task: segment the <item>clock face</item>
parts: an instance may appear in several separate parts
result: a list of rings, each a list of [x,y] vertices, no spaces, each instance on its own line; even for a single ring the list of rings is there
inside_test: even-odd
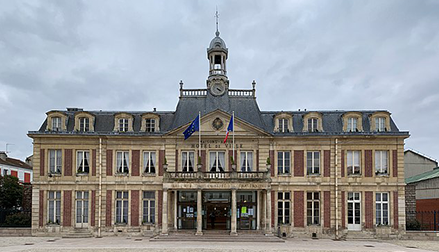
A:
[[[224,94],[225,90],[225,86],[224,84],[220,82],[215,82],[217,83],[213,83],[211,87],[211,93],[214,95],[219,96],[223,94]]]

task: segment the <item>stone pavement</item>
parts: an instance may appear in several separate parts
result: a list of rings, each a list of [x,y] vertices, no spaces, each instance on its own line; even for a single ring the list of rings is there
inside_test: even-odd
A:
[[[328,239],[322,239],[316,240],[295,238],[293,239],[287,239],[285,243],[275,243],[223,242],[219,243],[197,242],[151,242],[145,237],[141,238],[117,237],[64,239],[60,238],[34,237],[0,237],[0,251],[4,252],[15,251],[42,251],[46,252],[59,251],[67,252],[72,251],[79,251],[83,252],[114,251],[120,252],[129,251],[148,251],[165,252],[169,251],[190,252],[207,251],[211,252],[218,251],[239,251],[243,252],[258,251],[340,251],[366,252],[379,251],[408,252],[439,251],[439,242],[435,241],[364,241],[357,240],[353,241],[335,241]]]

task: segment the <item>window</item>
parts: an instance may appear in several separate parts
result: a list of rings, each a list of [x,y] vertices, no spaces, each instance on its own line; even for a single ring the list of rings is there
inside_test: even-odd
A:
[[[142,222],[145,223],[155,223],[155,192],[153,191],[144,191],[143,194],[143,217]]]
[[[51,118],[52,124],[52,130],[55,131],[60,131],[62,129],[61,124],[61,117],[53,117]]]
[[[210,152],[210,172],[224,172],[225,164],[225,152]]]
[[[288,125],[289,120],[285,118],[280,118],[282,119],[278,119],[279,127],[279,132],[284,132],[282,133],[289,132]]]
[[[155,172],[156,157],[155,152],[144,152],[143,155],[144,159],[143,157],[144,166],[143,164],[144,172],[145,173],[150,173],[154,174]]]
[[[89,173],[89,151],[77,151],[77,173]]]
[[[388,225],[389,223],[389,200],[388,193],[376,193],[376,225]]]
[[[61,192],[59,191],[49,191],[48,194],[48,223],[51,224],[60,224],[61,208]]]
[[[360,159],[360,151],[347,151],[347,174],[350,175],[357,175],[361,174]]]
[[[387,155],[387,151],[375,151],[375,173],[378,174],[388,174],[388,164],[387,159],[388,161]]]
[[[61,150],[49,150],[49,170],[50,174],[61,174],[62,160],[62,154]]]
[[[87,191],[77,191],[76,194],[76,224],[84,224],[88,223],[88,219],[89,201],[89,192]]]
[[[123,132],[127,132],[128,130],[128,124],[129,120],[126,118],[121,118],[123,119],[119,119],[119,131]]]
[[[278,224],[289,224],[290,222],[290,192],[278,192]]]
[[[128,192],[126,191],[117,191],[116,194],[116,223],[122,223],[127,224],[128,222]]]
[[[288,151],[279,151],[278,154],[278,174],[280,175],[285,174],[289,174],[290,172],[290,152]]]
[[[381,132],[385,131],[386,130],[385,127],[386,118],[384,117],[376,117],[375,119],[375,123],[376,131]]]
[[[320,196],[319,192],[308,192],[307,195],[307,224],[310,225],[319,225],[320,223]]]
[[[155,119],[147,118],[149,119],[145,119],[146,121],[145,120],[146,124],[146,128],[145,131],[148,132],[155,132],[155,127],[156,123]]]
[[[88,132],[90,130],[89,125],[89,118],[85,117],[81,117],[80,119],[79,117],[79,125],[80,123],[79,131],[84,132]]]
[[[194,152],[190,151],[183,151],[182,154],[182,164],[183,172],[193,172],[194,170]]]
[[[116,159],[117,163],[116,165],[117,171],[115,172],[120,173],[126,173],[126,175],[129,171],[129,152],[127,151],[118,151],[116,154]]]
[[[241,152],[241,171],[244,172],[251,172],[252,170],[253,159],[252,156],[252,152]]]
[[[313,174],[313,175],[321,173],[320,172],[320,152],[318,151],[308,151],[307,154],[307,174],[309,175]]]
[[[355,117],[349,117],[347,120],[348,124],[347,127],[347,131],[350,132],[354,132],[358,131],[357,124],[357,118]]]
[[[311,132],[317,132],[318,130],[318,118],[309,118],[308,121],[308,131]]]
[[[8,171],[9,170],[5,169],[3,171],[3,176],[4,176],[8,175]]]

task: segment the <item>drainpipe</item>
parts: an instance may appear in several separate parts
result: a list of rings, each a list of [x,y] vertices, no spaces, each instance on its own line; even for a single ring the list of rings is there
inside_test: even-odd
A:
[[[338,240],[339,238],[339,216],[338,197],[338,140],[336,137],[335,142],[335,209],[336,217],[335,222],[336,226],[335,231],[335,239]]]
[[[101,238],[101,221],[102,213],[101,215],[102,209],[102,139],[100,136],[99,141],[99,189],[98,194],[99,192],[98,199],[98,238]]]

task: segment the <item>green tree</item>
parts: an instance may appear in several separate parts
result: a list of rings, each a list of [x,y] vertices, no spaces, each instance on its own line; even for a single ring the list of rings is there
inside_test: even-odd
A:
[[[12,208],[21,206],[22,202],[23,194],[23,187],[19,182],[18,178],[8,175],[4,175],[6,176],[0,176],[0,208],[7,209],[12,209]]]

